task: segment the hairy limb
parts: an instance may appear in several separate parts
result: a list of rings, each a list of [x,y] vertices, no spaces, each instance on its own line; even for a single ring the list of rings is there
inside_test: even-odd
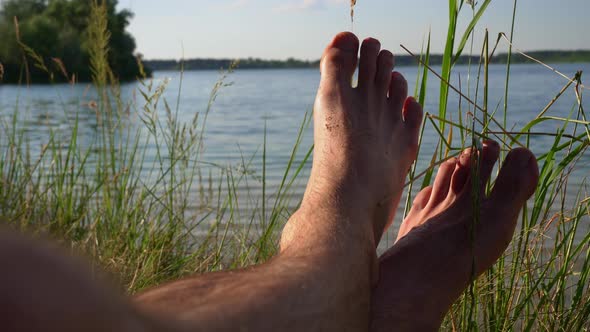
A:
[[[309,236],[295,240],[292,245],[283,248],[280,254],[265,264],[238,271],[224,272],[203,275],[162,286],[139,295],[135,302],[149,314],[182,322],[194,331],[235,331],[238,327],[248,331],[346,331],[367,330],[371,271],[376,258],[371,239],[371,227],[357,227],[365,224],[358,221],[366,220],[367,216],[350,217],[355,213],[337,213],[315,208],[303,208],[293,216],[292,222],[300,220],[304,223],[320,223],[323,227],[311,230]],[[350,211],[343,208],[338,211]]]

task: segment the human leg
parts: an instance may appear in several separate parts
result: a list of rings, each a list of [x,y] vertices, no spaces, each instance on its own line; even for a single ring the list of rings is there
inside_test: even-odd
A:
[[[314,110],[315,134],[315,148],[312,172],[301,207],[290,219],[283,233],[280,254],[267,264],[240,271],[204,275],[163,286],[143,293],[135,300],[145,310],[196,324],[212,319],[208,325],[220,329],[246,325],[254,330],[308,331],[317,330],[366,330],[368,326],[370,291],[377,267],[375,248],[399,201],[407,172],[415,157],[418,133],[422,117],[421,107],[415,100],[407,98],[407,83],[400,73],[392,73],[394,59],[390,52],[380,50],[379,41],[366,39],[361,49],[358,87],[352,87],[351,82],[357,63],[359,43],[354,34],[344,33],[337,36],[325,51],[321,64],[322,78]]]

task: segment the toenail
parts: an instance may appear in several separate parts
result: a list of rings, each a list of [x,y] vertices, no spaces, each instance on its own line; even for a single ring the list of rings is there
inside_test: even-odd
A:
[[[402,74],[396,71],[392,72],[392,81],[401,81],[405,80],[405,79]]]
[[[408,110],[410,106],[414,103],[416,103],[416,99],[415,101],[414,97],[408,97],[405,102],[404,105],[404,109]]]
[[[459,158],[460,162],[461,165],[465,167],[472,164],[472,160],[473,155],[474,157],[473,148],[469,148],[465,150],[464,150]]]
[[[534,159],[535,159],[534,157],[529,155],[528,158],[521,158],[524,159],[520,161],[520,163],[521,167],[525,168],[529,168],[532,164]]]
[[[516,151],[514,151],[508,155],[506,159],[506,162],[510,162],[515,164],[518,167],[523,169],[528,168],[532,165],[533,160],[535,159],[532,155],[523,153],[516,153]]]
[[[492,162],[496,162],[500,148],[498,143],[494,141],[490,140],[486,140],[483,144],[483,149],[487,152],[482,154],[483,158],[488,161]]]
[[[469,160],[470,160],[470,155],[464,153],[460,156],[460,160],[461,164],[465,166],[467,165]]]
[[[484,144],[485,147],[491,147],[489,148],[493,147],[496,148],[494,147],[499,147],[499,145],[496,141],[492,140],[485,140],[483,144]]]
[[[369,45],[376,46],[380,45],[379,39],[378,41],[377,39],[370,37],[368,37],[363,41]]]
[[[529,158],[529,162],[528,167],[537,167],[537,160],[535,156],[531,155]]]
[[[393,53],[389,52],[391,51],[386,50],[382,50],[381,53],[382,56],[386,59],[394,60],[393,59]]]

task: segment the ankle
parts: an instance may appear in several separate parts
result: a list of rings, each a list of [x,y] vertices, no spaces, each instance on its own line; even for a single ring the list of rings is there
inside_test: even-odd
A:
[[[327,194],[323,195],[319,194],[306,195],[300,207],[293,217],[299,231],[303,231],[306,237],[313,236],[320,240],[322,244],[339,248],[354,248],[355,250],[368,249],[375,250],[375,244],[372,219],[373,219],[373,211],[357,203],[351,199],[344,198],[339,195],[333,195]],[[303,242],[307,242],[316,247],[320,241],[310,239],[303,239]]]
[[[376,206],[380,203],[376,195],[370,189],[371,187],[366,176],[361,176],[358,171],[351,167],[341,167],[335,166],[326,171],[326,167],[316,167],[314,166],[305,192],[303,204],[308,203],[311,205],[316,205],[320,204],[325,206],[332,205],[337,205],[341,208],[350,209],[354,208],[358,210],[362,209],[367,211],[374,210]]]

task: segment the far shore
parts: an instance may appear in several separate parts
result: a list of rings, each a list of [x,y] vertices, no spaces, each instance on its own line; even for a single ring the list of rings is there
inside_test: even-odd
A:
[[[236,60],[238,63],[237,68],[242,69],[294,69],[317,68],[319,65],[319,60],[301,60],[290,58],[286,60],[269,60],[257,58],[237,59],[227,59],[197,58],[196,59],[174,60],[145,60],[143,65],[155,71],[167,71],[182,70],[186,71],[201,70],[218,70],[221,68],[229,68]],[[528,52],[527,55],[544,63],[590,63],[590,50],[575,50],[571,51],[553,50],[547,51],[536,51]],[[396,64],[399,66],[414,66],[418,65],[418,61],[415,57],[408,55],[396,55]],[[457,64],[478,64],[481,58],[477,56],[462,56],[457,60]],[[520,54],[514,53],[510,59],[511,63],[515,64],[528,63],[534,63],[534,61]],[[492,57],[490,63],[495,64],[504,64],[508,63],[508,54],[502,53]],[[442,64],[444,56],[440,54],[432,54],[428,60],[429,64],[434,66]]]

